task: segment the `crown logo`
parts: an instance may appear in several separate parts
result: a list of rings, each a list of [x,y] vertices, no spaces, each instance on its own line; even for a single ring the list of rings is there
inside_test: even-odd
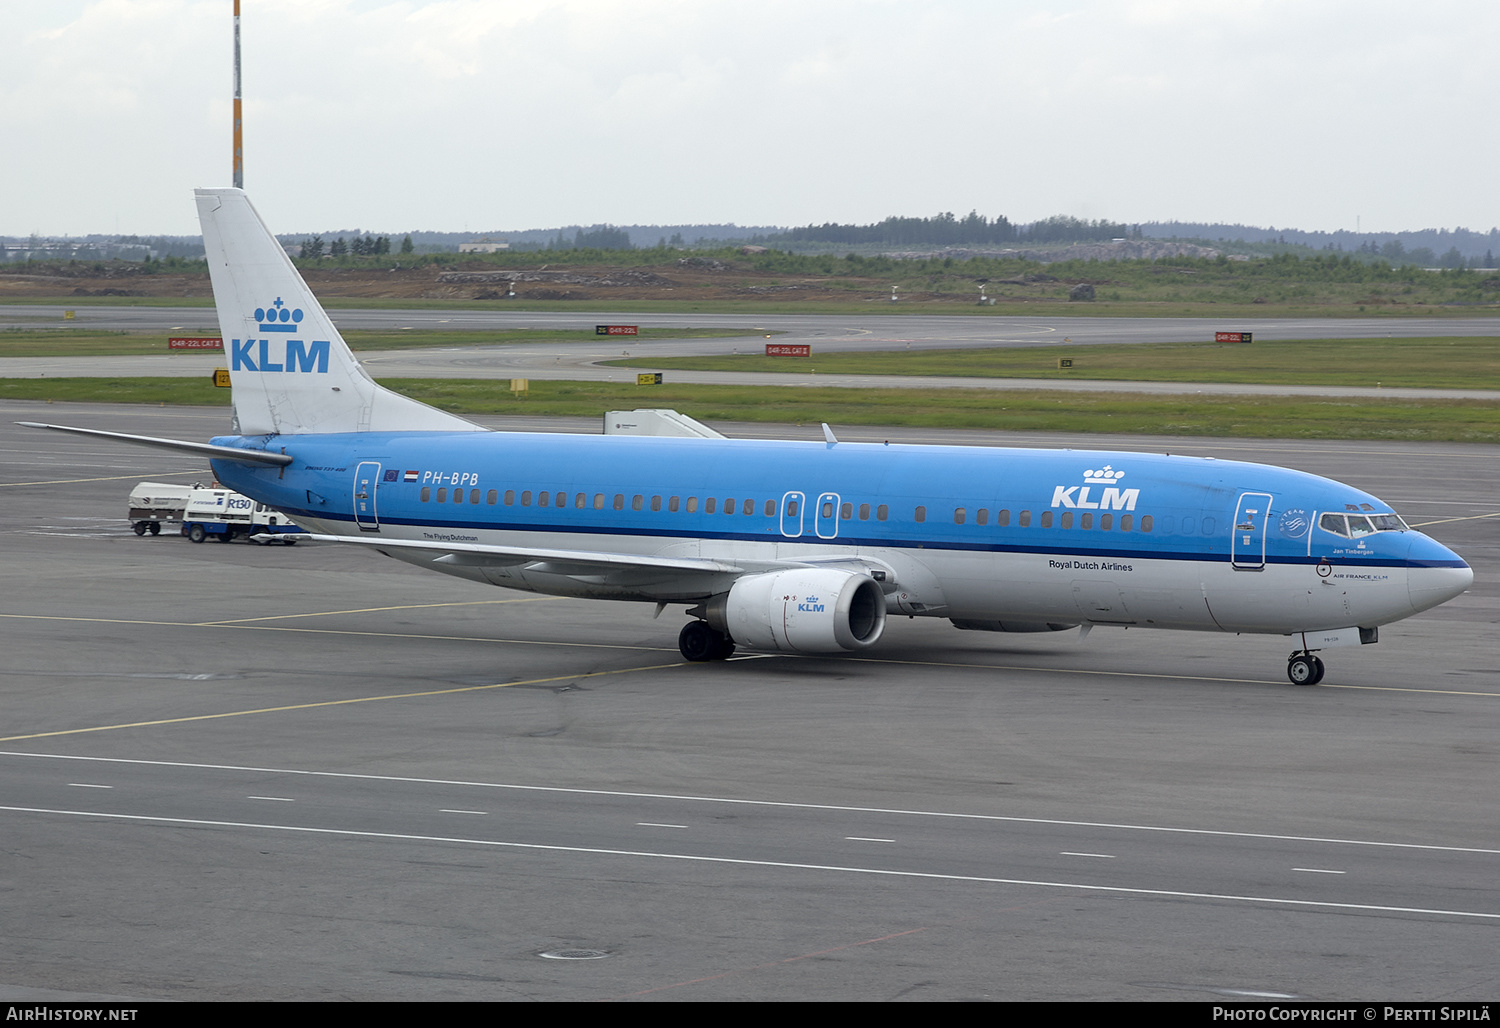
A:
[[[288,309],[281,298],[277,297],[274,302],[266,307],[255,309],[254,316],[259,328],[263,332],[292,332],[303,319],[303,311],[299,309]]]
[[[1124,476],[1125,471],[1114,471],[1110,465],[1105,465],[1102,469],[1094,470],[1090,469],[1084,472],[1084,482],[1090,484],[1113,485]]]

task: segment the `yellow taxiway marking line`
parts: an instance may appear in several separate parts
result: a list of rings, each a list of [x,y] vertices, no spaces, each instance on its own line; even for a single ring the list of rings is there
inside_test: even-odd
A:
[[[1448,518],[1418,523],[1409,523],[1409,527],[1415,528],[1454,522],[1500,517],[1500,512],[1495,512],[1487,514]]]
[[[130,728],[139,728],[252,715],[267,714],[382,701],[430,697],[499,689],[516,686],[538,685],[564,681],[572,681],[652,670],[663,670],[686,666],[683,662],[581,673],[494,684],[334,700],[234,711],[44,732],[0,738],[0,743]]]
[[[123,618],[108,618],[0,613],[0,619],[42,620],[94,624],[120,624],[157,627],[231,629],[380,638],[445,641],[467,641],[484,643],[664,652],[671,652],[674,647],[637,646],[618,644],[548,641],[524,639],[460,636],[433,634],[323,629],[226,622],[173,622]],[[488,602],[517,602],[513,601],[483,601]]]
[[[1288,685],[1285,681],[1217,677],[1198,675],[1083,669],[1075,668],[985,664],[847,657],[843,659],[852,661],[932,667],[948,667],[966,669],[1035,672],[1117,677],[1196,681],[1237,684]],[[1321,688],[1416,693],[1430,695],[1449,695],[1488,698],[1500,698],[1500,693],[1458,690],[1425,689],[1410,687],[1391,687],[1329,684],[1324,683],[1312,688]]]
[[[306,628],[234,622],[170,622],[120,618],[98,618],[0,613],[0,618],[183,628],[216,628],[377,638],[441,641],[462,641],[494,644],[670,652],[672,647],[660,647],[504,638]],[[835,657],[852,662],[990,671],[1010,671],[1169,680],[1186,680],[1230,684],[1285,685],[1279,680],[1234,678],[1197,675],[1056,667],[849,657]],[[1350,685],[1323,683],[1315,687],[1302,687],[1460,696],[1484,698],[1500,698],[1500,693],[1451,689]],[[792,659],[817,659],[818,655],[776,654],[748,654],[744,657],[782,657]],[[375,610],[413,609],[423,606],[444,606],[448,604],[416,605],[412,608],[369,608]],[[472,601],[478,603],[527,602],[523,600]],[[314,613],[282,617],[319,616]],[[264,619],[243,619],[250,622]],[[356,613],[360,611],[326,613]]]
[[[544,602],[558,600],[562,597],[538,596],[481,601],[466,601],[403,605],[328,611],[319,611],[248,618],[226,619],[193,623],[201,627],[238,625],[252,622],[350,614],[451,607],[515,603]]]
[[[92,478],[25,482],[10,482],[0,483],[0,487],[41,486],[60,484],[69,484],[114,481],[131,479],[141,481],[143,475],[158,477],[197,476],[201,477],[210,473],[205,469],[195,470],[150,472],[138,472],[133,474]]]

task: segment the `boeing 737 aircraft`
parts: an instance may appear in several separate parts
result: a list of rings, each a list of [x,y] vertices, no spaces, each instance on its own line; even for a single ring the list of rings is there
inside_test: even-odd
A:
[[[960,630],[1039,632],[1108,625],[1287,635],[1294,641],[1287,674],[1295,684],[1316,684],[1325,674],[1317,649],[1374,642],[1378,627],[1443,603],[1471,585],[1473,572],[1457,554],[1409,526],[1379,498],[1336,481],[1266,465],[1142,453],[850,444],[826,430],[824,443],[493,432],[385,389],[368,377],[242,190],[205,189],[196,194],[218,314],[229,358],[236,434],[201,443],[67,429],[204,454],[225,486],[280,509],[319,539],[363,546],[416,565],[483,583],[558,595],[684,605],[690,618],[678,641],[684,657],[696,661],[723,659],[738,646],[760,651],[833,654],[863,651],[880,641],[889,612],[948,619]]]

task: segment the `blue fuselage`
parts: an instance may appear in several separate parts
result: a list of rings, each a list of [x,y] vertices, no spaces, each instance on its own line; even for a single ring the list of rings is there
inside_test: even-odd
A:
[[[474,432],[470,433],[372,433],[215,439],[217,444],[283,451],[295,459],[286,469],[214,461],[221,482],[328,533],[597,549],[627,552],[794,561],[856,553],[888,561],[909,591],[901,610],[962,619],[1047,619],[1247,631],[1292,631],[1393,621],[1455,595],[1473,576],[1458,554],[1402,524],[1379,498],[1332,480],[1267,465],[1140,453]],[[514,587],[633,599],[682,599],[671,587],[546,589],[545,578],[439,569]]]

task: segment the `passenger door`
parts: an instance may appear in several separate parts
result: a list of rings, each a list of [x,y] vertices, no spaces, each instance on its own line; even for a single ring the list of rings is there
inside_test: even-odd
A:
[[[353,507],[356,525],[363,531],[379,531],[379,525],[376,500],[377,490],[382,465],[377,462],[362,462],[357,466],[353,487]]]
[[[1237,570],[1263,570],[1265,565],[1265,544],[1268,514],[1272,499],[1269,494],[1249,492],[1241,494],[1238,502],[1232,532],[1231,547],[1232,567]]]

